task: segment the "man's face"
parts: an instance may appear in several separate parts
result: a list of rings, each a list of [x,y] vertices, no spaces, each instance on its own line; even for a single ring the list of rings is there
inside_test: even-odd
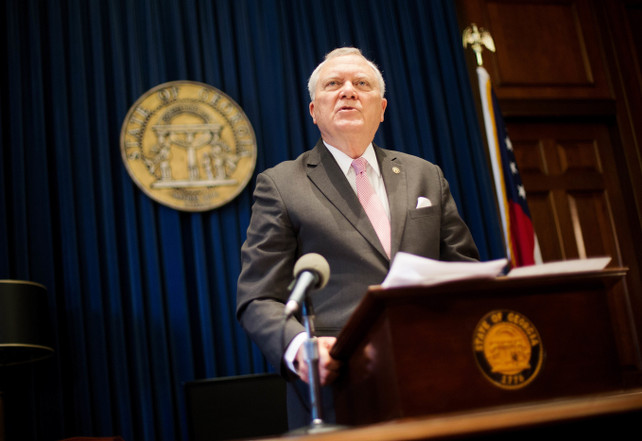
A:
[[[372,141],[380,123],[383,121],[387,100],[382,98],[377,79],[373,70],[363,58],[356,55],[346,55],[329,60],[321,69],[315,92],[315,98],[310,104],[310,113],[314,122],[319,127],[323,140],[336,147],[342,149],[346,142],[365,142],[366,145]]]

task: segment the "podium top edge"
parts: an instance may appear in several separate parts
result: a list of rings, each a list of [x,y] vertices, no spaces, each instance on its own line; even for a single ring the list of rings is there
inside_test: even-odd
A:
[[[24,280],[10,279],[0,279],[0,285],[27,285],[34,286],[45,289],[46,291],[46,286],[40,283],[31,281]]]

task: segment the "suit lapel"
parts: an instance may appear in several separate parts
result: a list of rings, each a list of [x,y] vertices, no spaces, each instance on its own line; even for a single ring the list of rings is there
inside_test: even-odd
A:
[[[398,250],[402,237],[406,220],[406,214],[408,210],[407,185],[407,179],[405,169],[394,153],[388,150],[384,150],[375,146],[375,150],[377,154],[384,183],[388,197],[391,216],[391,255],[393,256]]]
[[[383,256],[387,257],[373,227],[352,188],[330,152],[325,147],[320,140],[314,149],[310,151],[306,163],[308,177],[333,205],[337,208],[362,236],[372,244]]]

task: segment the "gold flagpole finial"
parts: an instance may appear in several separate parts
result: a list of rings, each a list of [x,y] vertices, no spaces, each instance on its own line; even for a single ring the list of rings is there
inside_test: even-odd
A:
[[[478,28],[475,23],[473,23],[463,31],[462,37],[462,41],[464,48],[470,45],[475,53],[478,66],[483,66],[482,55],[483,46],[492,52],[495,52],[495,46],[492,37],[488,31],[483,28]]]

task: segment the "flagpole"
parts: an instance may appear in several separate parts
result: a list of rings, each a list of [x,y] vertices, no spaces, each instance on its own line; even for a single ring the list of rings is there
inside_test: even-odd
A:
[[[495,191],[496,206],[500,218],[506,256],[510,263],[514,262],[514,254],[511,246],[510,229],[510,217],[508,209],[508,202],[504,184],[505,180],[503,175],[501,154],[499,150],[499,143],[494,116],[494,110],[490,85],[490,78],[488,73],[483,66],[477,66],[477,71],[484,124],[487,139],[488,153]]]
[[[462,36],[462,43],[464,47],[470,46],[474,51],[477,64],[476,71],[482,110],[484,130],[486,134],[487,153],[486,155],[490,165],[495,193],[496,210],[500,219],[500,227],[504,243],[504,252],[510,263],[512,259],[509,235],[509,230],[507,222],[506,201],[501,170],[501,159],[497,151],[496,132],[492,114],[488,110],[492,105],[492,100],[489,93],[490,77],[483,65],[482,51],[486,48],[495,53],[495,46],[491,34],[483,28],[479,28],[474,22],[464,30]]]
[[[526,198],[526,193],[519,174],[515,156],[490,80],[490,76],[483,65],[482,52],[485,48],[495,53],[495,44],[489,32],[473,24],[463,31],[462,40],[464,48],[470,46],[475,53],[477,64],[477,74],[484,130],[486,134],[487,153],[494,184],[496,205],[501,225],[504,241],[505,254],[512,267],[542,263],[538,242],[534,231]]]

